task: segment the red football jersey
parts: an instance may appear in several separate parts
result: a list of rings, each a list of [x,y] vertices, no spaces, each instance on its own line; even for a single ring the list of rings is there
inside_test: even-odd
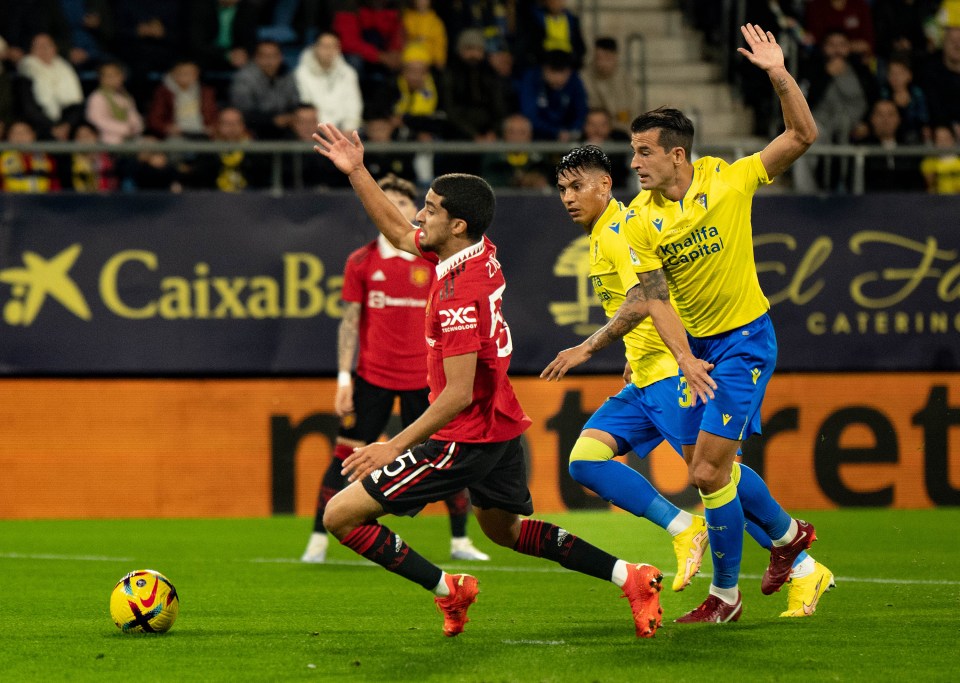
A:
[[[431,290],[426,319],[426,332],[428,351],[428,377],[431,403],[446,385],[443,358],[477,352],[477,366],[474,382],[472,403],[433,436],[436,440],[470,443],[488,443],[505,441],[518,436],[530,426],[531,420],[523,411],[507,376],[512,350],[510,330],[501,313],[502,296],[506,285],[493,243],[487,237],[436,265],[437,279]],[[436,263],[439,257],[427,251],[423,257]]]
[[[355,251],[348,257],[344,273],[342,300],[361,304],[357,374],[372,385],[393,390],[414,390],[427,386],[427,348],[422,338],[425,310],[431,285],[435,282],[435,267],[424,260],[397,250],[382,238]]]

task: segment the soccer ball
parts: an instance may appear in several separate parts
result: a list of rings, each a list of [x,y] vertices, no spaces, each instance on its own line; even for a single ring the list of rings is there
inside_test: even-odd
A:
[[[174,623],[179,613],[179,601],[177,591],[171,582],[163,575],[153,570],[138,570],[129,573],[116,584],[111,595],[110,610],[113,621],[123,632],[162,633],[170,629]]]

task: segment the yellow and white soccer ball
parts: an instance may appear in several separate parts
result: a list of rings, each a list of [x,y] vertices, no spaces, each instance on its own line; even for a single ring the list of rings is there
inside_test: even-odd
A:
[[[110,600],[110,611],[114,622],[124,633],[163,633],[171,628],[179,614],[179,601],[177,591],[171,582],[161,573],[148,569],[130,572],[115,585]]]

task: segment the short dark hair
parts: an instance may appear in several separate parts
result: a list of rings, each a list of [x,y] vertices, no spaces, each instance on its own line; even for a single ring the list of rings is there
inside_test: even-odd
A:
[[[612,52],[618,52],[618,44],[615,38],[607,36],[596,37],[594,44],[595,49],[600,49]]]
[[[474,175],[459,173],[440,175],[433,182],[430,189],[441,197],[440,205],[452,219],[463,219],[467,224],[466,235],[477,240],[485,233],[493,219],[496,201],[492,187],[482,178]]]
[[[684,149],[687,158],[689,161],[694,135],[694,126],[691,120],[679,110],[667,107],[661,107],[637,116],[631,124],[631,132],[635,134],[659,128],[658,142],[666,152],[679,146]]]
[[[416,187],[411,181],[399,177],[391,173],[389,173],[378,181],[378,184],[384,192],[391,191],[396,192],[408,198],[414,203],[418,202]]]
[[[569,69],[573,69],[574,65],[574,59],[571,53],[561,50],[548,50],[542,56],[541,63],[544,68],[554,71],[563,71]]]
[[[571,150],[563,156],[556,166],[556,175],[558,179],[564,172],[579,170],[598,170],[608,175],[612,175],[612,167],[608,156],[597,145],[586,145]]]

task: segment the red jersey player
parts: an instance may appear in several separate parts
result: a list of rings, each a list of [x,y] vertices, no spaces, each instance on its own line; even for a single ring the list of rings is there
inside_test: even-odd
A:
[[[431,289],[427,311],[428,377],[431,405],[420,417],[388,441],[359,448],[344,460],[344,471],[351,482],[328,503],[323,521],[329,531],[351,550],[434,593],[437,606],[443,612],[445,636],[461,634],[467,621],[466,611],[478,596],[478,579],[468,574],[446,574],[376,520],[387,513],[413,515],[427,503],[441,499],[467,486],[478,522],[486,535],[497,544],[519,552],[556,561],[564,567],[620,585],[631,605],[637,637],[652,637],[661,622],[659,595],[663,573],[649,564],[628,564],[549,522],[525,518],[534,511],[528,488],[521,434],[531,424],[517,400],[506,374],[513,346],[501,306],[505,283],[494,245],[483,235],[494,217],[495,200],[492,189],[481,177],[452,173],[435,179],[416,218],[419,228],[407,221],[364,167],[362,142],[355,131],[349,139],[331,124],[319,124],[315,149],[346,174],[370,218],[396,248],[434,261],[438,280]]]
[[[422,336],[427,295],[435,279],[433,266],[425,260],[396,249],[382,236],[354,252],[347,259],[342,293],[343,315],[338,334],[338,385],[334,408],[341,419],[334,455],[321,483],[313,529],[301,562],[324,563],[328,546],[327,533],[322,521],[327,502],[343,487],[345,481],[341,471],[344,459],[356,448],[375,441],[381,436],[391,415],[395,399],[399,398],[401,423],[405,427],[425,411],[429,404],[427,382],[427,348]],[[451,558],[457,560],[489,560],[489,556],[477,549],[466,535],[469,498],[464,489],[445,500],[450,516],[451,538]],[[378,183],[385,194],[407,219],[412,221],[416,213],[416,187],[410,182],[389,174]],[[356,355],[356,380],[350,372]]]

